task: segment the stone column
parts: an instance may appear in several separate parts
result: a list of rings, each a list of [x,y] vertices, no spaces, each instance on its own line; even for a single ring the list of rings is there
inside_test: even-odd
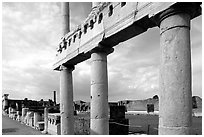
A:
[[[62,34],[64,35],[70,31],[69,18],[69,2],[62,2],[61,5],[61,9],[62,23]]]
[[[29,121],[31,113],[31,111],[28,111],[26,114],[25,118],[24,119],[24,123],[27,125],[29,125]]]
[[[192,123],[192,101],[191,78],[191,59],[190,36],[190,16],[185,8],[183,7],[177,7],[179,8],[174,7],[166,11],[160,15],[160,74],[159,85],[160,89],[159,108],[159,135],[168,135],[172,134],[177,135],[182,135],[180,134],[186,135],[190,134]]]
[[[4,112],[7,108],[8,110],[8,100],[6,99],[4,99],[2,104],[3,106],[3,107]]]
[[[8,114],[8,110],[9,106],[8,101],[8,95],[10,94],[4,94],[3,97],[3,103],[2,101],[3,108],[3,112],[4,114]]]
[[[48,133],[48,113],[49,111],[47,107],[45,107],[44,110],[44,129],[43,133],[46,134]]]
[[[8,114],[10,118],[11,116],[12,108],[10,106],[8,109]]]
[[[11,110],[11,117],[14,121],[15,119],[15,109],[13,107]]]
[[[73,100],[73,94],[72,75],[72,71],[74,70],[74,66],[69,66],[61,65],[60,70],[60,104],[61,122],[61,134],[64,135],[68,135],[66,134],[73,135],[74,133],[74,119]],[[64,35],[70,31],[69,20],[69,3],[67,2],[63,2],[65,3],[61,3],[62,24],[62,34]]]
[[[107,66],[107,51],[109,52],[111,51],[112,52],[113,50],[103,48],[93,49],[91,56],[91,106],[90,115],[91,119],[90,124],[90,133],[93,135],[108,135],[109,133],[109,127],[108,108],[108,85]]]
[[[21,122],[24,123],[24,120],[28,111],[28,108],[22,108],[22,111]]]
[[[28,111],[26,117],[26,125],[31,126],[32,126],[32,125],[33,112],[32,111]]]
[[[16,120],[19,121],[20,121],[20,111],[16,111],[17,116]]]
[[[73,135],[74,133],[74,117],[73,100],[73,91],[72,74],[73,69],[74,71],[74,66],[66,66],[62,65],[60,68],[61,72],[60,73],[60,104],[61,122],[61,134],[64,135]]]
[[[37,126],[37,122],[40,121],[40,114],[38,112],[34,112],[34,125],[35,129]]]

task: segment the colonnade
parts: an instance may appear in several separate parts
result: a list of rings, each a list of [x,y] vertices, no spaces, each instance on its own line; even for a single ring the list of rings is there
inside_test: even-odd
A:
[[[192,107],[191,75],[191,62],[190,39],[190,21],[191,17],[188,9],[171,8],[156,16],[156,21],[160,29],[160,72],[159,85],[160,89],[159,98],[159,134],[190,134],[192,122]],[[112,47],[108,49],[101,45],[99,47],[91,51],[91,105],[90,118],[91,116],[90,125],[90,134],[96,134],[105,135],[109,134],[108,105],[108,83],[107,60],[107,55],[113,51]],[[60,69],[60,95],[61,99],[60,103],[61,111],[61,134],[74,134],[73,101],[73,91],[72,72],[75,66],[63,64]],[[69,27],[64,24],[64,35],[69,31]],[[68,11],[64,11],[64,15],[68,14]],[[69,21],[68,16],[65,16],[66,20]],[[96,3],[93,4],[95,7]]]

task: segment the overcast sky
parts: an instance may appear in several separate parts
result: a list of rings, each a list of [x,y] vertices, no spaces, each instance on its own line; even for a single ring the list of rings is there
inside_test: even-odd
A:
[[[58,42],[61,36],[60,29],[61,20],[60,19],[60,3],[3,3],[2,6],[2,87],[3,93],[8,93],[10,98],[21,99],[27,98],[40,100],[41,98],[45,100],[53,97],[52,91],[57,90],[57,102],[59,102],[59,72],[52,70]],[[108,56],[109,101],[115,101],[127,99],[145,99],[153,96],[158,93],[159,56],[159,28],[153,28],[138,36],[116,46],[114,52]],[[201,16],[191,20],[191,36],[192,58],[192,91],[193,95],[202,96],[202,18]],[[90,59],[75,66],[75,70],[73,72],[74,94],[74,100],[79,100],[90,101]],[[71,19],[71,29],[84,21],[91,9],[91,3],[70,3]]]

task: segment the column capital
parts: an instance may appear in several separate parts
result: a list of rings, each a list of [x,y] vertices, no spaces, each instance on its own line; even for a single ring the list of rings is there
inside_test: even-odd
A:
[[[196,17],[201,14],[201,9],[200,5],[203,3],[200,2],[179,2],[171,6],[167,9],[160,13],[154,16],[153,19],[157,26],[160,26],[160,24],[164,19],[168,17],[176,14],[183,13],[189,14],[191,19]]]
[[[59,70],[61,71],[66,69],[70,69],[68,70],[73,71],[75,69],[74,65],[67,65],[63,64],[62,66],[61,64]]]
[[[101,45],[102,44],[97,44],[99,45],[90,51],[92,55],[92,53],[102,52],[107,54],[107,55],[113,52],[114,50],[114,48]]]

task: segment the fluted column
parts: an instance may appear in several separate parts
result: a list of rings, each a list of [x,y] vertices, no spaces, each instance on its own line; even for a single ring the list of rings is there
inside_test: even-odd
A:
[[[182,135],[187,135],[191,133],[192,119],[192,100],[191,77],[191,57],[190,34],[190,10],[184,8],[187,7],[174,7],[167,10],[160,15],[160,74],[159,85],[160,89],[159,108],[159,135],[179,135],[184,134]]]
[[[73,69],[74,71],[74,66],[66,66],[62,65],[60,69],[61,70],[60,75],[60,104],[61,122],[61,134],[64,135],[73,135],[74,133],[74,117],[73,100],[73,91],[72,74]]]

